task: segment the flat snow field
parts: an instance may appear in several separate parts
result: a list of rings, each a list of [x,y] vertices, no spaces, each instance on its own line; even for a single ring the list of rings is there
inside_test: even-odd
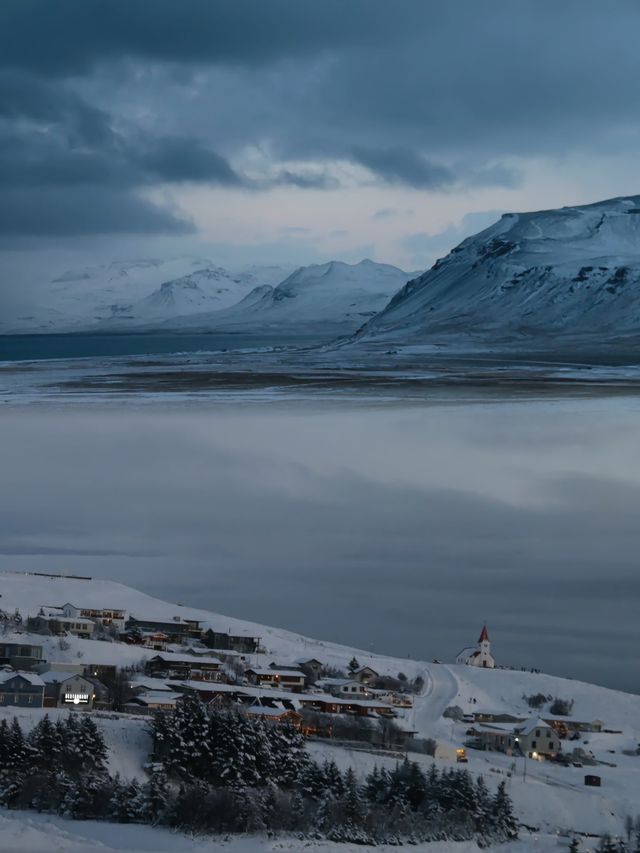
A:
[[[357,845],[310,841],[290,838],[267,839],[258,835],[231,839],[200,838],[194,839],[182,834],[145,826],[113,824],[89,821],[74,821],[29,812],[0,810],[0,852],[5,853],[216,853],[276,853],[280,851],[308,851],[312,853],[358,853],[370,849],[382,853],[397,853],[399,848],[385,845],[372,848]],[[543,853],[567,850],[568,839],[549,836],[534,837],[526,838],[494,848],[502,853]],[[417,853],[478,853],[478,846],[472,842],[443,842],[413,846],[408,849]],[[589,848],[585,843],[581,849],[586,853]]]

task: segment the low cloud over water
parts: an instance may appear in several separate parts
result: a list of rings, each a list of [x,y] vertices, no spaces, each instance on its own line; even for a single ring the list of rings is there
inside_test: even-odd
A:
[[[227,406],[160,412],[156,409],[10,411],[0,422],[0,440],[3,451],[3,488],[0,494],[0,568],[85,573],[117,580],[168,599],[398,656],[451,660],[461,647],[475,640],[484,620],[489,624],[497,662],[542,669],[636,691],[638,674],[636,653],[640,492],[639,402],[620,400],[371,407],[297,404]]]

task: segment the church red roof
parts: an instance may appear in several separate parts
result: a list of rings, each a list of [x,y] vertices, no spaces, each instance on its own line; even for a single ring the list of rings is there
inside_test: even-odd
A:
[[[483,628],[479,638],[478,643],[487,642],[489,642],[489,638],[488,631],[486,625]]]

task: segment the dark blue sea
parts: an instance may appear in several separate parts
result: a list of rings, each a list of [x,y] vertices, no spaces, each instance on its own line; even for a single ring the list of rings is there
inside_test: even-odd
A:
[[[184,334],[180,333],[112,334],[32,334],[0,336],[0,361],[11,361],[145,355],[208,351],[220,351],[269,347],[278,344],[275,339],[263,334]],[[288,336],[286,343],[292,345],[304,343],[304,339]]]

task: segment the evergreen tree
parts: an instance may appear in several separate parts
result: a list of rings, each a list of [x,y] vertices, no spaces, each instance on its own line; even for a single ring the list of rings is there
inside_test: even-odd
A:
[[[353,676],[360,668],[360,664],[354,655],[349,663],[348,668],[349,673]]]
[[[494,825],[497,836],[507,840],[516,839],[518,834],[518,825],[513,813],[511,801],[506,792],[506,783],[501,781],[498,787],[496,795],[494,799]]]

